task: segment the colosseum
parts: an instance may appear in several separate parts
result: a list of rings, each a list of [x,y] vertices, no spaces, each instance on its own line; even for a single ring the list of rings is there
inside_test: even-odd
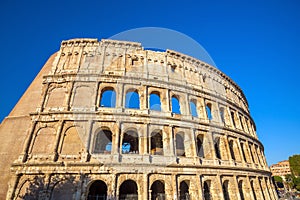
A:
[[[100,41],[96,39],[71,39],[61,43],[60,50],[51,56],[9,115],[3,121],[0,126],[1,152],[0,169],[0,199],[27,199],[122,200],[274,200],[278,199],[270,177],[270,171],[265,160],[263,144],[257,139],[255,123],[250,115],[247,101],[240,87],[232,80],[218,69],[200,60],[172,50],[158,51],[143,48],[140,43],[104,39]]]

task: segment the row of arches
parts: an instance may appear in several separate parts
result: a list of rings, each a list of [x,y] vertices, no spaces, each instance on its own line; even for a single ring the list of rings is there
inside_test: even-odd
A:
[[[106,108],[124,107],[130,109],[148,109],[153,111],[170,112],[174,114],[190,115],[192,117],[221,123],[226,126],[243,131],[255,137],[255,128],[251,120],[243,111],[239,111],[226,105],[221,103],[214,102],[210,100],[201,98],[196,96],[188,95],[178,92],[172,92],[174,91],[166,92],[165,90],[157,88],[150,88],[146,91],[132,87],[126,87],[125,89],[124,96],[118,96],[117,87],[116,85],[107,86],[102,86],[99,92],[99,97],[96,97],[96,91],[90,86],[78,86],[74,88],[73,95],[70,95],[71,101],[71,109],[76,109],[84,107],[91,109],[95,107]],[[55,107],[64,105],[64,103],[66,96],[66,89],[62,87],[52,88],[45,100],[46,109],[55,109]],[[94,99],[98,99],[96,101],[98,105],[95,106]]]
[[[257,164],[261,166],[266,166],[263,154],[259,146],[253,143],[239,140],[235,138],[226,138],[220,135],[213,135],[213,147],[209,146],[209,140],[208,135],[201,134],[197,134],[194,142],[186,141],[190,139],[184,132],[178,132],[172,141],[174,143],[175,155],[184,157],[194,155],[200,158],[206,158],[210,159],[215,158],[222,160],[233,160],[238,162],[253,163]],[[141,138],[139,134],[136,130],[132,129],[122,134],[120,139],[121,145],[116,143],[120,148],[120,153],[125,154],[140,154],[140,148]],[[93,153],[108,154],[112,153],[112,144],[115,144],[113,133],[107,128],[105,128],[96,133]],[[150,134],[148,150],[147,152],[152,155],[167,155],[166,153],[170,143],[165,139],[164,132],[160,130],[156,130]],[[195,149],[195,153],[189,152],[193,149]],[[210,152],[215,152],[215,155],[210,155]],[[191,148],[190,145],[196,146]]]
[[[91,148],[86,150],[94,154],[147,154],[161,156],[196,157],[200,158],[204,161],[207,160],[218,159],[223,161],[230,160],[241,163],[253,163],[263,167],[267,166],[264,157],[261,147],[257,144],[250,141],[244,140],[230,136],[215,133],[201,132],[194,132],[184,129],[172,133],[175,129],[155,128],[145,135],[137,129],[130,126],[125,129],[119,130],[119,128],[112,129],[107,126],[102,126],[101,128],[97,128],[91,138]],[[54,127],[48,127],[40,128],[32,137],[29,148],[29,152],[33,155],[48,155],[52,152],[58,152],[59,156],[79,155],[86,146],[83,141],[87,141],[84,137],[85,133],[82,128],[73,126],[69,128],[65,128],[63,134],[58,138]]]
[[[238,199],[243,200],[274,199],[274,195],[273,190],[267,178],[259,178],[257,179],[244,179],[236,180],[236,183],[234,183],[234,179],[225,179],[221,181],[220,185],[218,185],[215,179],[205,179],[201,181],[200,189],[195,190],[191,190],[190,188],[192,184],[190,180],[183,180],[178,183],[177,195],[177,199],[182,200],[192,200],[199,195],[194,193],[201,189],[202,200],[212,200],[216,199],[233,200]],[[143,192],[139,188],[138,183],[134,180],[128,179],[123,181],[119,187],[120,188],[116,188],[117,199],[122,200],[139,200],[139,192]],[[147,195],[149,200],[166,200],[172,198],[170,191],[166,191],[165,184],[168,184],[163,180],[155,180],[149,187],[148,193]],[[100,180],[96,180],[91,183],[88,190],[87,200],[97,200],[101,199],[106,200],[108,196],[108,185],[104,181]]]
[[[223,123],[224,125],[239,129],[252,135],[255,136],[255,131],[253,125],[249,119],[242,114],[232,109],[226,109],[226,107],[222,105],[218,106],[209,101],[204,102],[205,109],[202,109],[200,103],[195,99],[191,98],[189,102],[189,113],[185,113],[197,118],[205,118],[209,120],[219,121]],[[116,97],[116,93],[113,87],[107,87],[102,89],[101,93],[100,104],[101,107],[115,107]],[[134,89],[130,89],[126,91],[125,100],[125,108],[140,109],[140,99],[139,95],[138,90]],[[161,96],[160,92],[156,91],[152,91],[149,95],[149,110],[162,111],[162,107]],[[180,101],[183,101],[179,95],[171,95],[170,111],[175,114],[182,114],[182,106]],[[201,113],[199,112],[205,112],[205,114]]]

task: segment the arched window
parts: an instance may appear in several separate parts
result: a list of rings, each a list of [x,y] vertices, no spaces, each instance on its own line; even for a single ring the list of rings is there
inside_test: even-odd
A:
[[[94,147],[94,153],[108,154],[111,153],[112,145],[112,134],[110,130],[101,130],[97,133],[96,138],[96,139]]]
[[[198,135],[197,138],[197,153],[198,157],[200,157],[204,158],[204,154],[203,141],[203,135]]]
[[[180,184],[180,195],[179,199],[182,200],[189,200],[190,198],[189,191],[189,187],[187,183],[185,182],[187,181],[182,181]]]
[[[231,157],[233,160],[236,160],[234,152],[234,141],[232,140],[229,141],[229,146]]]
[[[222,187],[224,198],[224,200],[230,200],[229,191],[228,187],[229,181],[227,180],[223,182]]]
[[[220,112],[221,122],[225,124],[225,110],[222,106],[220,109]]]
[[[241,179],[238,183],[238,187],[240,195],[240,199],[243,200],[245,200],[244,196],[243,187],[243,182]]]
[[[113,88],[104,88],[101,93],[100,107],[115,107],[116,105],[116,93]]]
[[[134,131],[128,131],[125,133],[124,134],[122,146],[122,152],[123,154],[130,153],[138,154],[139,152],[139,141],[138,134]]]
[[[233,127],[236,127],[235,120],[235,116],[233,115],[235,115],[233,111],[231,111],[231,116],[233,124]]]
[[[150,110],[162,111],[161,110],[161,103],[160,96],[158,92],[152,92],[150,95]]]
[[[140,108],[139,94],[138,93],[136,90],[130,90],[126,93],[125,102],[125,108],[138,109]]]
[[[172,98],[172,113],[179,114],[181,114],[180,108],[180,104],[178,98],[174,96]]]
[[[94,181],[90,187],[89,190],[88,196],[88,200],[105,199],[107,198],[107,186],[103,181],[99,180],[95,181]]]
[[[245,153],[244,144],[243,143],[240,144],[241,146],[242,153],[243,159],[246,163],[247,162]]]
[[[163,143],[162,136],[160,132],[153,132],[151,135],[151,154],[154,155],[163,155]]]
[[[210,187],[210,182],[206,181],[205,181],[203,186],[203,190],[204,198],[206,200],[211,200]]]
[[[165,187],[163,182],[158,180],[154,182],[151,186],[151,200],[165,200]]]
[[[208,120],[212,120],[213,116],[212,118],[212,111],[211,113],[212,109],[212,106],[209,102],[206,106],[206,111]]]
[[[176,155],[179,156],[185,156],[185,152],[184,141],[183,137],[179,134],[176,134]]]
[[[138,190],[136,182],[132,180],[125,180],[121,185],[119,189],[119,199],[121,200],[125,200],[129,199],[136,200],[138,199]]]
[[[220,138],[218,137],[216,137],[214,141],[214,145],[215,149],[216,158],[221,159],[220,144]]]
[[[194,117],[198,117],[196,103],[194,101],[190,101],[190,107],[191,115]]]

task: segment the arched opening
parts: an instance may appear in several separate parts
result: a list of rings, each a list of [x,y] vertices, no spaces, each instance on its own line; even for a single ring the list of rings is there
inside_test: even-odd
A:
[[[229,192],[229,188],[228,187],[229,181],[227,180],[223,182],[222,187],[223,192],[224,200],[230,200]]]
[[[198,157],[204,158],[204,154],[203,141],[203,135],[198,135],[197,138],[197,153]]]
[[[194,117],[198,117],[197,108],[196,103],[194,101],[190,101],[190,111],[192,116]]]
[[[231,117],[233,125],[233,127],[236,127],[235,120],[235,116],[233,115],[235,115],[233,111],[231,111]]]
[[[231,157],[233,160],[236,160],[234,152],[234,141],[232,140],[229,141],[229,146]]]
[[[245,128],[244,128],[242,116],[239,116],[241,126],[242,130],[246,131],[245,130]]]
[[[257,199],[254,187],[254,183],[252,180],[251,182],[250,186],[251,184],[251,189],[253,193],[254,200],[258,200]]]
[[[104,88],[103,90],[102,88],[101,94],[100,107],[115,107],[116,105],[116,93],[113,88]]]
[[[217,136],[214,140],[215,153],[216,157],[216,158],[221,159],[220,144],[220,138],[218,137]]]
[[[212,118],[212,104],[208,103],[207,105],[206,103],[206,112],[208,120],[212,120],[213,116]]]
[[[136,90],[130,90],[128,91],[127,91],[125,99],[125,108],[138,109],[140,108],[139,94],[138,93]]]
[[[184,139],[182,136],[183,135],[177,134],[176,135],[176,155],[179,156],[185,156],[185,152]]]
[[[138,154],[139,152],[139,141],[138,134],[134,131],[126,131],[128,132],[124,133],[122,145],[122,153],[125,154],[129,153],[134,154]]]
[[[136,182],[132,180],[125,180],[121,185],[119,189],[119,200],[138,200],[138,190]]]
[[[241,146],[242,153],[243,159],[246,163],[247,162],[244,148],[244,144],[243,143],[240,144]]]
[[[165,187],[163,182],[158,180],[156,181],[152,184],[150,190],[151,188],[151,200],[165,200],[166,196],[165,198]]]
[[[158,92],[152,92],[150,95],[149,102],[150,100],[149,104],[150,102],[150,110],[162,111],[161,110],[161,101],[160,96]]]
[[[101,130],[97,133],[94,148],[94,153],[109,154],[111,153],[112,145],[112,134],[110,130]]]
[[[99,180],[98,180],[93,182],[89,189],[88,196],[87,200],[106,200],[107,198],[107,186],[103,181]]]
[[[152,132],[151,137],[151,154],[154,155],[163,155],[163,143],[162,136],[161,132]]]
[[[245,200],[244,196],[243,187],[243,182],[241,179],[238,183],[238,187],[240,195],[240,199],[243,200]]]
[[[174,96],[172,96],[172,103],[171,101],[172,107],[172,113],[179,114],[181,114],[180,108],[180,104],[178,98]]]
[[[179,199],[182,200],[188,200],[190,199],[189,192],[189,187],[187,183],[185,182],[187,181],[182,181],[180,184],[180,192],[179,190],[180,195]]]
[[[203,191],[204,199],[207,200],[211,200],[210,187],[210,182],[209,181],[205,181],[203,187]]]
[[[225,110],[222,106],[220,109],[220,112],[221,122],[225,124]]]

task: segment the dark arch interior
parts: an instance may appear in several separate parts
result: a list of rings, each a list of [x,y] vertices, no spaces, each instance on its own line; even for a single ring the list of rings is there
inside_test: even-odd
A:
[[[134,131],[129,131],[124,134],[122,146],[122,152],[123,154],[130,153],[138,154],[139,152],[139,141],[138,134]]]
[[[97,133],[96,138],[94,150],[94,153],[109,153],[111,152],[112,138],[112,134],[110,130],[101,130],[101,131]]]
[[[188,184],[184,181],[183,180],[180,184],[180,200],[187,200],[191,199],[189,197],[189,188]]]
[[[107,186],[103,181],[99,180],[98,180],[93,183],[92,184],[89,189],[88,198],[88,200],[106,200],[107,196]]]
[[[151,200],[155,200],[159,199],[160,200],[164,200],[165,198],[165,187],[163,182],[159,181],[156,181],[152,184],[151,189]]]
[[[228,181],[224,181],[224,183],[222,185],[223,192],[224,198],[224,200],[230,200],[228,188]]]
[[[204,199],[207,200],[211,200],[210,189],[209,185],[205,180],[204,184],[203,188],[204,187],[203,191],[204,189]]]
[[[176,155],[179,156],[185,156],[184,140],[182,136],[180,134],[176,134]]]
[[[156,155],[163,155],[163,143],[162,136],[160,132],[153,132],[151,138],[151,154]]]
[[[238,186],[239,191],[241,200],[245,200],[243,190],[243,182],[241,181],[239,181]]]
[[[198,135],[197,138],[197,153],[198,157],[204,158],[204,154],[203,141],[203,135]]]
[[[121,185],[119,191],[120,200],[137,200],[138,198],[138,190],[136,182],[132,180],[125,180]]]

